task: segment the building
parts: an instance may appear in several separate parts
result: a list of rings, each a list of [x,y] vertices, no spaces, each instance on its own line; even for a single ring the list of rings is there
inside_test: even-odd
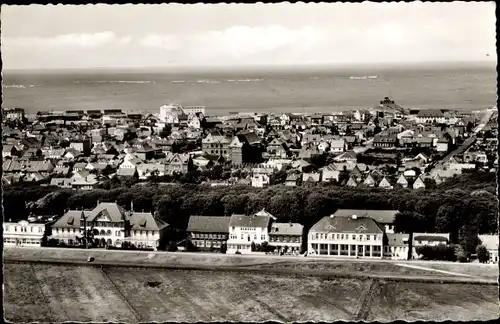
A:
[[[375,147],[388,148],[392,148],[396,146],[397,144],[397,137],[392,135],[391,136],[387,135],[384,135],[378,134],[374,136],[373,145]]]
[[[237,252],[244,254],[252,252],[252,242],[256,245],[265,242],[269,242],[269,233],[271,229],[271,224],[276,218],[263,209],[261,211],[249,216],[245,215],[232,215],[229,224],[229,238],[227,244],[227,254],[233,254]]]
[[[479,239],[481,240],[481,244],[485,246],[489,254],[489,263],[493,263],[498,264],[499,260],[499,236],[497,235],[479,235]]]
[[[20,108],[14,108],[12,109],[4,109],[3,111],[3,115],[5,120],[21,120],[24,118],[25,114],[25,113],[24,109]]]
[[[409,242],[409,234],[395,233],[386,233],[387,241],[387,245],[384,246],[384,257],[389,259],[400,260],[408,260]]]
[[[185,114],[194,114],[201,113],[204,115],[206,115],[205,110],[206,112],[206,107],[204,106],[187,106],[183,108]]]
[[[377,258],[383,258],[384,234],[384,228],[370,217],[360,217],[353,215],[347,217],[331,215],[324,217],[310,229],[308,241],[308,254],[313,255],[326,255],[334,257]]]
[[[91,147],[92,147],[90,138],[86,139],[84,139],[76,141],[73,141],[71,142],[69,147],[72,148],[86,156],[88,156],[91,152]]]
[[[417,123],[445,123],[446,119],[444,114],[441,110],[429,109],[427,110],[420,110],[417,115],[416,118]]]
[[[222,246],[226,243],[229,237],[229,225],[231,218],[224,216],[190,216],[187,231],[190,239],[194,246],[203,251],[220,251]]]
[[[174,124],[178,125],[180,123],[180,119],[185,118],[187,118],[186,114],[182,106],[181,105],[173,104],[168,104],[170,105],[165,105],[160,107],[160,113],[159,117],[161,121],[166,123],[167,124]]]
[[[73,245],[79,241],[84,235],[84,228],[91,232],[91,239],[95,246],[101,247],[110,246],[122,247],[124,242],[128,242],[138,248],[157,249],[160,242],[165,236],[169,225],[156,218],[150,213],[138,213],[133,210],[133,206],[131,206],[131,211],[127,211],[116,203],[99,203],[92,211],[76,210],[69,210],[52,225],[52,238],[58,239],[63,241],[69,245]]]
[[[303,225],[296,223],[291,223],[275,223],[271,225],[271,230],[269,234],[269,246],[274,247],[280,252],[300,253],[302,246]]]
[[[45,232],[46,227],[45,223],[35,222],[31,222],[22,220],[18,222],[3,222],[3,238],[4,246],[27,247],[41,247],[42,239],[46,231]]]

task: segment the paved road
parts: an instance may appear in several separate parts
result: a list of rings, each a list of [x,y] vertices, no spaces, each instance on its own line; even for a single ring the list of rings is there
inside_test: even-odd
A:
[[[188,256],[197,256],[205,258],[216,258],[225,257],[227,258],[258,259],[278,261],[321,261],[337,263],[340,261],[345,262],[372,263],[393,263],[416,264],[428,265],[433,264],[455,264],[454,262],[444,261],[403,260],[379,259],[358,259],[346,257],[337,257],[333,258],[329,256],[288,256],[263,255],[253,254],[243,254],[239,255],[233,254],[227,254],[203,252],[175,252],[155,251],[157,252],[147,251],[121,250],[89,249],[89,250],[65,248],[43,248],[21,247],[4,247],[4,257],[6,260],[9,256],[8,251],[11,250],[26,250],[37,251],[37,254],[42,255],[44,250],[51,251],[56,251],[58,250],[67,252],[72,250],[79,251],[86,251],[91,255],[93,251],[111,253],[129,253],[150,255],[155,254],[177,255]],[[475,263],[467,263],[480,267],[497,267],[498,265]]]

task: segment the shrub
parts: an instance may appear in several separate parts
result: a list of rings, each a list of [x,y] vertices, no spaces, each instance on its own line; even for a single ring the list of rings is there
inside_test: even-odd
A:
[[[484,263],[488,262],[489,258],[489,253],[488,251],[484,245],[479,245],[476,250],[478,260],[480,261],[478,262]]]

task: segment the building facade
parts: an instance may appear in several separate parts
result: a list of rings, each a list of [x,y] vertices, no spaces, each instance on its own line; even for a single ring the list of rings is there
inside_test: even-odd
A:
[[[360,217],[353,215],[348,217],[330,215],[323,218],[310,229],[308,241],[308,255],[322,255],[336,257],[373,258],[383,258],[384,234],[384,228],[370,217]]]
[[[269,242],[269,233],[271,229],[271,225],[275,218],[265,210],[261,210],[261,211],[249,216],[245,215],[232,215],[229,224],[229,238],[227,244],[227,254],[233,254],[238,252],[242,254],[247,254],[252,252],[252,242],[256,245],[265,242]]]
[[[32,222],[26,221],[21,221],[17,222],[3,222],[3,238],[4,246],[27,247],[40,247],[46,228],[45,223]]]
[[[271,226],[271,230],[269,234],[269,246],[274,247],[280,252],[300,253],[302,248],[303,225],[297,223],[293,223],[273,223]]]
[[[187,227],[188,237],[196,248],[203,251],[221,251],[221,248],[226,244],[229,237],[229,227],[230,217],[222,216],[190,216],[189,222]]]

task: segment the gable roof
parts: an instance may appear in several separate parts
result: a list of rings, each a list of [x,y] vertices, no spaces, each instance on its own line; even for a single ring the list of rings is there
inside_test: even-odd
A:
[[[270,235],[293,235],[298,236],[302,235],[304,226],[298,223],[274,223],[271,228]]]
[[[269,224],[271,221],[271,217],[267,215],[259,215],[255,214],[250,216],[244,215],[237,215],[233,214],[231,217],[229,224],[230,227],[237,227],[235,226],[242,227],[254,227],[267,228]]]
[[[310,229],[310,232],[331,232],[364,233],[382,233],[384,232],[380,225],[371,218],[369,217],[358,217],[354,219],[350,217],[325,216]]]
[[[229,224],[232,217],[222,216],[190,216],[187,231],[190,232],[219,233],[229,233]]]
[[[129,217],[130,225],[132,230],[146,230],[159,231],[170,225],[155,217],[151,213],[139,212],[132,212]]]
[[[350,217],[353,215],[357,215],[357,217],[369,217],[382,224],[390,224],[394,223],[395,215],[399,212],[396,210],[365,210],[361,209],[357,210],[351,209],[338,209],[334,214],[334,216],[345,217]]]
[[[90,214],[89,221],[94,221],[101,216],[106,216],[110,221],[114,222],[118,222],[126,220],[127,218],[126,210],[117,204],[115,203],[105,203],[103,202],[94,208]]]
[[[51,226],[54,228],[79,228],[83,226],[83,221],[81,217],[82,215],[82,211],[80,210],[72,210],[68,211],[61,217]],[[83,212],[86,217],[90,217],[91,211],[83,211]]]

